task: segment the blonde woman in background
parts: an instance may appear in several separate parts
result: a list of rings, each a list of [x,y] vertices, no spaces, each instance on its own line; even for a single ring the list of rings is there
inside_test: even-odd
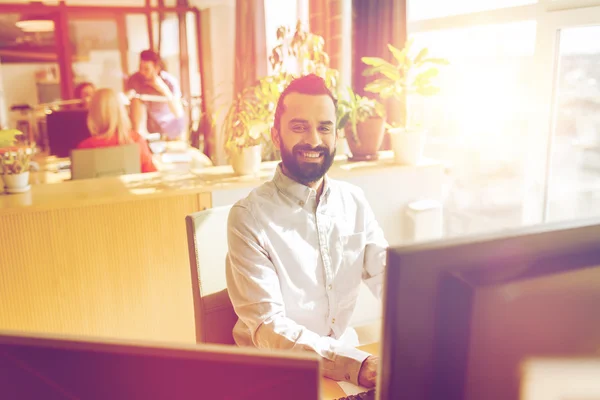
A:
[[[80,149],[101,148],[121,145],[131,143],[138,143],[140,147],[140,160],[142,172],[155,172],[156,168],[153,163],[151,153],[147,143],[138,133],[132,130],[131,124],[124,105],[116,93],[112,89],[106,88],[96,90],[90,101],[88,113],[87,123],[91,136],[80,143],[76,148]]]

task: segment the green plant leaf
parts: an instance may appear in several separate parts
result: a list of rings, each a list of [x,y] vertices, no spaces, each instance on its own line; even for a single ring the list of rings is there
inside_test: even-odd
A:
[[[390,79],[392,81],[397,81],[402,79],[402,75],[400,71],[392,66],[383,66],[383,67],[380,72],[386,77]]]
[[[367,84],[364,89],[366,91],[374,93],[379,93],[386,89],[390,87],[390,83],[387,79],[381,78],[380,79],[376,79],[376,80]]]
[[[427,48],[423,48],[414,59],[414,64],[418,66],[424,61],[427,56],[429,52]]]
[[[386,62],[386,63],[381,65],[377,67],[371,67],[363,71],[363,76],[371,76],[380,73],[392,81],[390,84],[393,84],[393,82],[402,78],[401,72],[397,68],[391,64]]]
[[[379,57],[362,57],[361,60],[364,63],[368,65],[376,67],[388,62],[385,60]]]
[[[7,129],[5,130],[0,130],[0,147],[6,147],[14,145],[16,141],[16,136],[19,136],[23,134],[20,130],[14,129]]]
[[[343,129],[347,123],[349,119],[350,115],[349,113],[344,113],[340,119],[339,120],[337,125],[337,129]]]
[[[436,67],[432,67],[423,72],[422,72],[415,77],[414,82],[415,84],[419,84],[419,82],[423,82],[428,81],[432,78],[438,75],[439,71]]]
[[[405,48],[401,50],[397,48],[390,44],[387,45],[389,50],[392,54],[394,58],[397,62],[398,67],[399,66],[405,63],[407,53],[407,49],[405,46]]]
[[[379,92],[380,97],[384,99],[388,99],[392,97],[401,98],[401,94],[403,93],[402,87],[388,86]]]

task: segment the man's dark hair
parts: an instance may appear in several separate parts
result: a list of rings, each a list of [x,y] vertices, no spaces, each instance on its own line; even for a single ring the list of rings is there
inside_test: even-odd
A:
[[[314,74],[310,74],[292,80],[288,86],[284,90],[279,97],[274,116],[274,127],[279,133],[280,131],[281,116],[285,110],[284,100],[287,95],[291,93],[295,93],[311,95],[328,95],[332,100],[337,111],[337,100],[325,83],[324,79]]]
[[[84,88],[90,86],[95,89],[95,85],[93,83],[89,82],[85,81],[87,82],[82,82],[75,87],[74,90],[74,95],[76,99],[81,99],[82,93]]]
[[[147,49],[149,50],[145,50],[140,53],[140,60],[143,61],[148,61],[152,62],[156,65],[160,66],[161,64],[161,59],[159,55],[155,52],[153,50]]]

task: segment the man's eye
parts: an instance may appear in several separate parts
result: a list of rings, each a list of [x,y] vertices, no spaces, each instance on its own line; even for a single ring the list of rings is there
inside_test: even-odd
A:
[[[293,131],[296,132],[302,132],[306,130],[306,127],[303,125],[293,125],[292,128]]]
[[[321,128],[320,126],[320,131],[323,132],[329,132],[331,131],[331,127],[326,126],[322,126]]]

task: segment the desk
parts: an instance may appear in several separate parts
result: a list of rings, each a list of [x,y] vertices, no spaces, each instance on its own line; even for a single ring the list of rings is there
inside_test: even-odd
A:
[[[321,381],[321,386],[322,400],[331,400],[340,398],[346,396],[344,392],[340,387],[337,382],[328,378],[323,377]],[[379,355],[380,346],[379,342],[361,346],[358,348],[374,355]]]
[[[237,177],[230,166],[219,166],[184,172],[171,171],[32,185],[31,190],[23,194],[0,195],[0,236],[3,242],[0,257],[0,329],[140,340],[151,340],[195,343],[195,327],[185,220],[186,215],[212,207],[232,204],[272,177],[278,162],[265,162],[256,176]],[[351,182],[362,188],[390,244],[403,243],[406,238],[404,214],[408,202],[420,199],[441,200],[443,169],[440,163],[427,159],[417,166],[402,166],[393,164],[391,153],[382,152],[380,159],[375,161],[348,163],[344,156],[337,158],[330,171],[330,177]],[[364,325],[380,317],[380,303],[365,289],[365,301],[360,301],[351,325]]]

